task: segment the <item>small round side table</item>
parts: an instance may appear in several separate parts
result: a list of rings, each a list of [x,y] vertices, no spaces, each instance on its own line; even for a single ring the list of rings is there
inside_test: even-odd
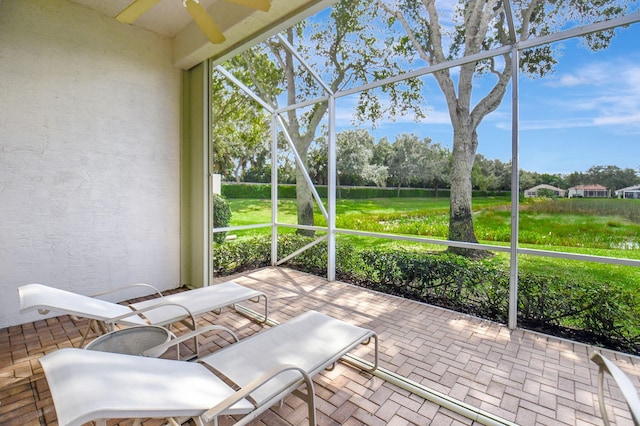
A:
[[[167,329],[163,327],[150,325],[143,325],[139,326],[134,326],[113,331],[103,335],[90,342],[84,349],[133,355],[143,355],[144,352],[156,346],[169,341],[175,336]],[[155,357],[159,357],[165,350],[148,353],[145,356]]]

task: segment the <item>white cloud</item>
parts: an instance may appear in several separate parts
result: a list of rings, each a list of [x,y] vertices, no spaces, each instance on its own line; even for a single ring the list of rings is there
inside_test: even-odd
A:
[[[519,130],[524,131],[539,130],[562,129],[573,128],[592,127],[596,125],[592,119],[584,118],[576,118],[578,119],[548,120],[523,120],[519,122]],[[504,121],[496,124],[496,127],[502,130],[511,130],[511,122]]]
[[[451,125],[451,120],[448,112],[444,111],[428,111],[425,119],[420,121],[421,123],[432,124],[442,124]]]
[[[640,112],[628,115],[617,115],[596,117],[594,120],[594,125],[629,125],[633,126],[640,127]]]
[[[577,128],[584,128],[604,126],[628,126],[640,128],[640,112],[633,114],[611,115],[602,115],[591,118],[579,118],[555,120],[520,120],[519,125],[520,131],[528,131]],[[511,121],[502,121],[495,124],[497,129],[511,131]],[[637,133],[635,130],[630,133]]]
[[[577,69],[572,73],[564,73],[553,79],[545,85],[553,88],[558,97],[554,97],[556,107],[570,115],[578,113],[582,117],[555,120],[525,121],[521,123],[522,130],[533,130],[605,126],[614,126],[627,127],[632,129],[615,129],[621,131],[636,133],[640,125],[640,64],[629,62],[627,59],[607,62],[599,62]],[[498,128],[504,128],[509,123],[502,123]]]
[[[640,93],[640,65],[634,65],[636,66],[628,67],[624,68],[621,73],[623,81],[625,81],[636,94]]]
[[[557,78],[550,77],[546,85],[550,87],[573,87],[582,85],[599,86],[604,84],[611,79],[611,64],[596,63],[582,68],[576,69],[574,73],[569,73],[559,74]]]

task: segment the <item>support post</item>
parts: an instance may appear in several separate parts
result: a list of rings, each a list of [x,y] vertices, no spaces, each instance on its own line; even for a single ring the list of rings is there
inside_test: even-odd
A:
[[[336,144],[336,140],[335,105],[336,101],[334,95],[329,95],[328,104],[328,183],[327,191],[328,203],[328,213],[327,217],[328,231],[328,254],[327,277],[329,281],[335,281],[336,277],[336,192],[337,161],[336,154],[337,149]]]
[[[518,95],[519,51],[514,45],[511,56],[512,66],[512,168],[511,191],[511,234],[510,267],[509,301],[508,326],[513,331],[517,326],[518,294],[518,243],[519,221],[519,120]]]
[[[190,70],[183,72],[183,81],[181,147],[181,284],[193,287],[208,286],[211,281],[213,229],[212,224],[210,177],[210,115],[211,65],[210,61],[206,61]]]
[[[278,200],[278,186],[277,137],[277,129],[278,123],[276,119],[276,114],[272,112],[271,125],[271,200],[272,204],[271,221],[272,228],[271,251],[271,265],[273,266],[277,265],[278,239],[278,231],[277,226],[278,210],[277,206]]]

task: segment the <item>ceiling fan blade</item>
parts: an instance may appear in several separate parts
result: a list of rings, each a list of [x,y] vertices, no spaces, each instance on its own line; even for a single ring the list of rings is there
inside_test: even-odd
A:
[[[265,11],[265,12],[269,11],[271,5],[270,0],[226,0],[226,1],[244,6],[258,10]]]
[[[123,23],[131,24],[137,20],[143,14],[157,3],[160,1],[158,0],[136,0],[117,15],[115,19]]]
[[[224,42],[226,39],[204,7],[200,3],[195,0],[184,0],[184,5],[196,23],[212,43],[217,44]]]

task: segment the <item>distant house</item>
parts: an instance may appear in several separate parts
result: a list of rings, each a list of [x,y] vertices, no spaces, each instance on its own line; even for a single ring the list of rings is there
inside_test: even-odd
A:
[[[524,191],[524,195],[526,198],[539,197],[538,192],[541,190],[547,190],[553,192],[555,196],[561,197],[565,197],[566,192],[567,191],[550,185],[545,184],[541,184]]]
[[[611,194],[610,190],[601,185],[595,184],[593,185],[579,185],[568,189],[568,197],[571,198],[577,197],[580,198],[609,198]]]
[[[640,199],[640,185],[636,185],[624,188],[615,191],[615,194],[617,198],[631,199]]]

